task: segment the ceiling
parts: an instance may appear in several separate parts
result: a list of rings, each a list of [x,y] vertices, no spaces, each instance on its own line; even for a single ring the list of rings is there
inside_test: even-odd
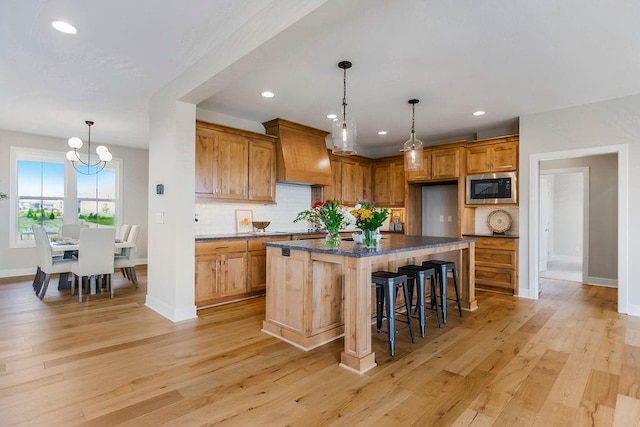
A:
[[[329,113],[338,111],[342,100],[342,71],[336,65],[341,59],[354,62],[347,74],[347,110],[357,118],[360,153],[375,156],[396,153],[410,133],[411,117],[410,97],[421,99],[416,108],[416,136],[428,143],[515,131],[520,116],[640,93],[640,29],[636,23],[640,10],[638,1],[564,0],[560,2],[515,0],[488,1],[396,0],[330,0],[218,73],[221,84],[213,95],[199,104],[199,108],[259,123],[278,117],[330,131]],[[79,0],[7,1],[0,6],[0,128],[65,138],[86,133],[85,120],[95,120],[91,139],[114,145],[146,147],[148,143],[148,98],[185,72],[229,34],[239,31],[252,31],[250,25],[265,7],[285,0],[180,0],[150,0],[93,2]],[[60,34],[50,27],[51,20],[65,19],[79,28],[76,36]],[[259,94],[266,89],[275,92],[275,98],[264,99]],[[475,110],[486,110],[485,116],[472,116]]]

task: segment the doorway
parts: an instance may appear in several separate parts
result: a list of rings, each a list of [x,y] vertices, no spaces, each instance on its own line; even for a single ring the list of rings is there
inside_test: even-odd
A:
[[[541,162],[540,181],[540,244],[539,271],[540,277],[551,279],[585,283],[588,276],[589,220],[589,193],[590,169],[586,167],[555,169],[549,169],[553,162]]]
[[[628,255],[629,238],[628,233],[628,145],[612,145],[607,146],[546,153],[531,154],[529,161],[529,195],[528,218],[529,225],[528,254],[528,295],[522,294],[537,300],[539,291],[539,278],[541,229],[540,224],[540,184],[541,164],[548,160],[575,160],[589,156],[612,154],[616,162],[616,166],[612,175],[615,181],[612,187],[616,194],[615,198],[608,201],[595,200],[593,194],[602,195],[593,185],[601,182],[593,176],[595,170],[591,169],[590,188],[591,197],[590,206],[614,206],[616,211],[612,219],[604,221],[595,214],[590,214],[591,217],[598,220],[598,225],[592,224],[589,231],[591,244],[588,252],[592,252],[597,248],[605,257],[615,252],[615,262],[605,262],[591,253],[588,259],[590,263],[593,258],[596,262],[593,267],[612,269],[615,280],[603,279],[604,275],[600,276],[589,268],[587,283],[618,287],[618,312],[625,313],[629,312],[628,279],[629,260]],[[594,229],[602,233],[606,240],[595,233]]]

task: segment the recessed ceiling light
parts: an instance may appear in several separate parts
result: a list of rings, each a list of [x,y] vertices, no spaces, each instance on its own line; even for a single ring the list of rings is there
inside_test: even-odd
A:
[[[275,96],[273,92],[267,91],[265,91],[261,93],[261,96],[265,98],[273,98]]]
[[[337,115],[335,114],[328,114],[327,117],[329,119],[336,119],[337,117]]]
[[[387,135],[387,131],[378,131],[378,133],[377,131],[378,135]]]
[[[55,21],[50,24],[54,27],[53,28],[63,33],[68,34],[75,34],[77,33],[77,29],[72,25],[66,22],[62,21]]]
[[[481,116],[485,115],[485,111],[479,110],[480,111],[476,111],[472,114],[475,116]]]

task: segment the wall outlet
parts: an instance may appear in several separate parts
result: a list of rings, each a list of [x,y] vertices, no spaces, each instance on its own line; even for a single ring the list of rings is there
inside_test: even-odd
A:
[[[449,215],[448,218],[448,222],[452,222],[452,216]]]

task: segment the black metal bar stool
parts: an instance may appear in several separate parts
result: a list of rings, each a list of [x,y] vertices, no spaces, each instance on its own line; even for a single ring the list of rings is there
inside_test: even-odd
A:
[[[423,267],[434,268],[436,272],[436,277],[440,285],[441,299],[441,306],[443,318],[443,323],[446,323],[447,315],[447,304],[448,299],[447,295],[448,281],[448,271],[452,272],[453,279],[456,296],[455,301],[461,318],[463,315],[461,306],[460,295],[455,262],[438,260],[429,260],[422,263]]]
[[[434,268],[416,265],[406,265],[398,268],[398,273],[403,274],[407,276],[409,292],[409,310],[413,300],[414,283],[417,290],[417,298],[416,305],[420,327],[421,337],[425,338],[425,331],[426,319],[432,316],[426,316],[426,310],[425,306],[426,296],[426,278],[430,277],[430,296],[431,308],[435,308],[435,313],[438,323],[440,329],[442,326],[440,312],[440,305],[437,300],[436,285],[436,274]]]
[[[409,295],[407,283],[407,276],[402,274],[385,271],[372,272],[371,280],[376,286],[376,331],[381,332],[383,312],[383,307],[386,309],[387,329],[389,348],[392,357],[395,353],[395,336],[398,331],[395,326],[396,316],[396,295],[398,288],[402,287],[405,300],[405,305],[407,312],[407,324],[410,334],[412,343],[415,343],[411,322]]]

